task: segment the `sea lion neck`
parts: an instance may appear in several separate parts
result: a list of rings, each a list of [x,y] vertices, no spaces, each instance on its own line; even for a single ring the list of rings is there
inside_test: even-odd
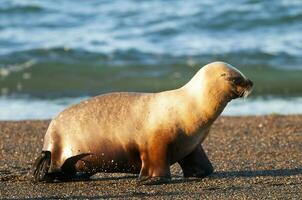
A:
[[[209,85],[201,69],[193,77],[189,82],[179,89],[180,93],[184,94],[187,100],[187,104],[189,104],[191,108],[194,108],[194,111],[198,116],[200,123],[205,123],[213,121],[219,116],[229,101],[228,97],[224,91],[218,91],[220,89],[210,84]]]
[[[184,106],[188,109],[187,111],[196,116],[197,120],[196,122],[198,123],[205,124],[203,123],[213,122],[221,113],[227,104],[228,102],[227,100],[219,97],[219,98],[211,92],[211,90],[204,89],[200,88],[201,90],[195,92],[191,90],[187,90],[187,88],[180,88],[181,92],[180,93],[186,96],[186,103]]]

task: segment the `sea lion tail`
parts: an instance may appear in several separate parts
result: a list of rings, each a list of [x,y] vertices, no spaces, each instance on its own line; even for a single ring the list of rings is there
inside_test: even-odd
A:
[[[36,160],[33,166],[32,173],[33,177],[33,181],[36,182],[44,181],[48,180],[48,175],[47,177],[49,166],[50,168],[51,158],[51,152],[49,151],[42,151],[41,154]]]

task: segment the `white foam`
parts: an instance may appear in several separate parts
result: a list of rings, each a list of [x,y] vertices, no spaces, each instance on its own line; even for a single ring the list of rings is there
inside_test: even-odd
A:
[[[14,120],[37,119],[48,119],[52,118],[68,106],[79,102],[89,97],[69,98],[63,98],[51,100],[47,99],[16,98],[0,97],[0,120]],[[302,97],[296,97],[294,98],[249,98],[245,100],[241,99],[235,100],[230,103],[226,108],[222,114],[228,116],[260,115],[277,114],[302,114]]]
[[[52,118],[69,105],[80,102],[82,100],[86,97],[76,98],[62,98],[53,100],[45,99],[18,98],[12,98],[0,97],[0,120],[14,120],[37,119],[48,119]]]
[[[276,98],[270,97],[272,98],[254,98],[240,99],[234,100],[227,106],[222,114],[225,115],[231,116],[252,115],[258,115],[281,114],[285,115],[292,114],[302,114],[302,97],[282,98]]]

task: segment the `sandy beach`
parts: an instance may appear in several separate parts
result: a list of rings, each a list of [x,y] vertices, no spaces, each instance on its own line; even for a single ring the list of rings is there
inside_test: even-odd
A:
[[[32,183],[28,173],[35,159],[41,151],[43,137],[47,128],[49,121],[32,121],[0,122],[0,199],[70,199],[134,198],[139,199],[143,198],[162,199],[241,199],[301,199],[302,193],[302,116],[286,116],[272,115],[257,117],[220,117],[215,123],[209,136],[203,145],[209,156],[215,168],[215,173],[206,179],[183,179],[181,170],[177,164],[172,166],[173,180],[167,184],[147,186],[137,184],[137,176],[129,174],[97,174],[88,181],[81,181],[54,183]]]

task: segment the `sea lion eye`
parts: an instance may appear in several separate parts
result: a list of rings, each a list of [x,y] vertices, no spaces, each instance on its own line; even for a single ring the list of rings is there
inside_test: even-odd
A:
[[[243,80],[242,79],[241,77],[232,77],[228,80],[232,81],[235,85],[241,84]]]

